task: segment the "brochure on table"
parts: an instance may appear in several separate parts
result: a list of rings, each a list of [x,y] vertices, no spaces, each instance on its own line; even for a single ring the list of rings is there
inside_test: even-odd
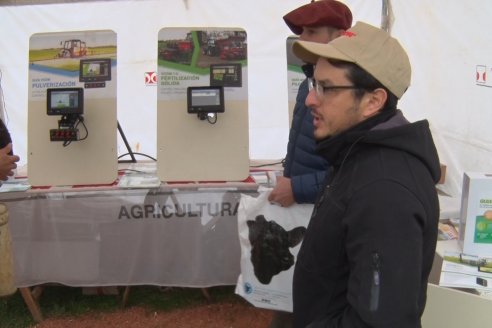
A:
[[[443,262],[439,285],[442,286],[460,288],[470,288],[485,292],[492,292],[492,258],[485,258],[474,255],[470,255],[459,252],[446,251],[443,255]]]

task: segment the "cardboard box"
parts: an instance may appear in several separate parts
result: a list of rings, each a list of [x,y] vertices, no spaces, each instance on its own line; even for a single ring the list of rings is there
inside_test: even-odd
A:
[[[439,179],[438,184],[443,184],[445,183],[445,179],[447,170],[447,166],[446,165],[441,163],[440,166],[441,173],[440,180]]]
[[[469,172],[465,172],[463,180],[462,198],[460,218],[459,241],[464,253],[486,257],[492,257],[492,174]]]

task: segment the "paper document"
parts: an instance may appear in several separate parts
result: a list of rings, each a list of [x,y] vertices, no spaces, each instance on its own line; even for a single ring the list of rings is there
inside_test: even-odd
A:
[[[470,288],[487,291],[492,291],[492,259],[456,252],[450,252],[448,251],[444,253],[441,273],[439,285],[441,286],[461,288]]]

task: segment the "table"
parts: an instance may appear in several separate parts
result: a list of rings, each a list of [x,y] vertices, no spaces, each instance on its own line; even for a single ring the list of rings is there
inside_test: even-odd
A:
[[[204,288],[212,286],[236,284],[240,269],[240,250],[236,217],[241,193],[256,193],[258,185],[252,181],[247,182],[160,184],[156,187],[134,188],[121,188],[116,184],[109,186],[83,186],[66,188],[33,189],[23,192],[0,193],[0,201],[8,206],[10,217],[10,227],[14,256],[15,281],[35,319],[42,319],[37,302],[41,289],[31,287],[51,283],[56,283],[72,286],[113,286],[154,285]]]

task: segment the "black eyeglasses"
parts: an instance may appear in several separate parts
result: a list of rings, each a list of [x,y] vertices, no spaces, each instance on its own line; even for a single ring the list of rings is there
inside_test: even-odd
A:
[[[309,77],[308,81],[309,91],[313,90],[314,89],[319,100],[322,100],[325,94],[330,91],[335,90],[356,89],[366,89],[363,87],[358,86],[354,85],[334,86],[323,86],[316,81],[315,79]]]

